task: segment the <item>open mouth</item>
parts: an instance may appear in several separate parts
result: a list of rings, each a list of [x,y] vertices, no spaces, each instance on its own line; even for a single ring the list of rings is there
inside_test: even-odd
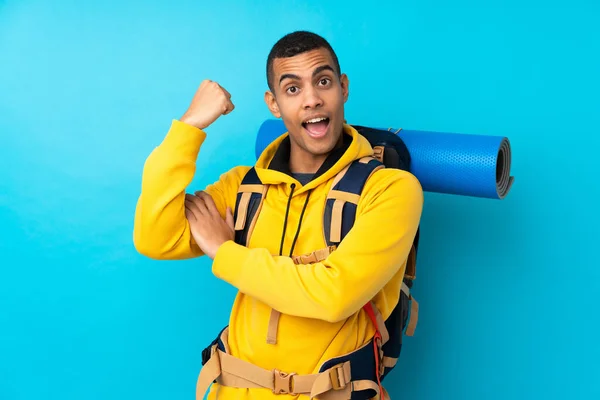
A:
[[[327,132],[330,120],[326,117],[315,117],[317,118],[312,118],[303,122],[302,125],[311,137],[315,138],[319,138],[324,136]]]

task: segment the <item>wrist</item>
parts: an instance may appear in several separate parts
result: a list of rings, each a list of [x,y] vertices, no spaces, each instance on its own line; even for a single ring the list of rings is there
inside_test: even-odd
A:
[[[204,130],[207,126],[206,124],[201,122],[202,121],[197,121],[191,116],[187,116],[189,115],[185,114],[178,120],[181,122],[199,129]]]
[[[213,261],[216,258],[217,254],[224,244],[226,244],[231,239],[227,239],[217,244],[211,249],[206,253]]]
[[[249,249],[246,247],[238,244],[233,240],[228,240],[220,246],[212,263],[212,271],[215,276],[232,284],[236,281],[241,278],[243,266],[247,258]]]

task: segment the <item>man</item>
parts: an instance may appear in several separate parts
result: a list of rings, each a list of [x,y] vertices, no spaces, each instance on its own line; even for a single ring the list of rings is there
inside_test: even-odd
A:
[[[322,37],[308,32],[295,32],[281,38],[273,47],[267,61],[268,90],[264,100],[274,116],[283,120],[289,131],[267,146],[253,168],[267,189],[248,243],[235,243],[234,212],[240,183],[251,167],[241,166],[224,173],[217,182],[194,195],[184,193],[194,176],[196,159],[203,141],[210,137],[204,132],[216,119],[234,110],[230,93],[216,83],[206,80],[200,85],[189,107],[180,120],[174,120],[163,142],[149,155],[144,168],[141,193],[135,215],[134,243],[139,252],[154,259],[180,259],[206,255],[213,260],[212,273],[239,289],[231,314],[224,345],[228,354],[245,365],[242,369],[266,376],[263,388],[249,377],[235,378],[225,376],[212,386],[209,397],[232,398],[282,398],[280,394],[300,392],[303,396],[321,391],[321,398],[327,398],[330,389],[301,388],[302,376],[318,373],[324,362],[364,347],[373,337],[377,329],[362,307],[371,301],[385,321],[397,304],[409,253],[420,221],[423,199],[422,187],[412,174],[398,169],[378,169],[368,178],[357,206],[354,226],[337,248],[319,259],[303,263],[301,256],[328,249],[323,233],[323,208],[333,182],[350,163],[373,155],[373,149],[365,138],[345,122],[344,105],[349,95],[349,79],[341,72],[336,53]],[[213,350],[210,369],[225,367],[223,359],[219,367]],[[216,377],[200,378],[199,386],[206,386]],[[348,398],[351,389],[348,385],[344,395]],[[295,374],[295,386],[288,374]],[[269,379],[268,371],[278,371]]]

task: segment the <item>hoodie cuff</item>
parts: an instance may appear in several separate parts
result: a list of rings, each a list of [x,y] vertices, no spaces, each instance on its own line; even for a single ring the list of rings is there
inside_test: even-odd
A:
[[[176,153],[185,157],[186,159],[196,161],[200,147],[203,143],[207,136],[203,130],[175,119],[173,119],[169,130],[163,141],[163,145]]]
[[[229,240],[221,245],[217,251],[212,266],[212,272],[216,277],[225,281],[236,287],[237,287],[237,282],[243,281],[242,272],[243,274],[243,266],[250,250],[244,246],[239,245],[232,240]]]

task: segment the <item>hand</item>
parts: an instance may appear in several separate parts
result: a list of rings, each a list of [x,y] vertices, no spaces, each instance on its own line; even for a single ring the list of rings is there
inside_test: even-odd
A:
[[[185,206],[186,212],[186,217],[190,224],[192,235],[198,245],[204,253],[212,259],[214,259],[218,249],[224,242],[235,239],[234,220],[230,206],[227,209],[225,221],[221,216],[211,196],[204,192],[198,191],[196,195],[186,194]]]
[[[209,80],[204,80],[201,84],[196,92],[188,109],[182,117],[180,121],[194,126],[200,129],[204,129],[210,125],[222,115],[228,115],[235,107],[231,101],[231,94],[217,83]]]

